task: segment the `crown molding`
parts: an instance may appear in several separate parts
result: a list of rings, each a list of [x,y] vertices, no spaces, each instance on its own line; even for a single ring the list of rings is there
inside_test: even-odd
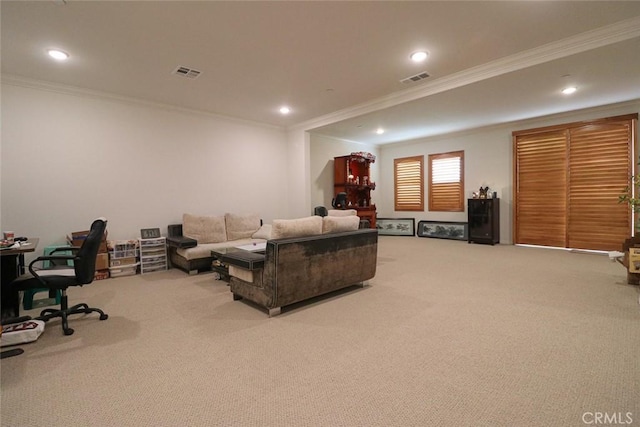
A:
[[[278,126],[209,112],[195,109],[191,109],[163,103],[151,101],[105,92],[33,79],[15,75],[2,74],[0,78],[0,83],[8,85],[57,93],[81,97],[105,100],[109,100],[132,105],[142,106],[194,115],[210,117],[233,122],[283,131],[287,129],[283,126]]]
[[[341,110],[289,127],[289,130],[310,130],[314,128],[327,125],[405,103],[453,89],[505,74],[576,54],[635,38],[640,36],[640,17],[635,17],[585,32],[512,55],[427,82],[419,87],[401,91],[361,104]]]
[[[508,121],[506,122],[495,123],[449,132],[442,133],[375,145],[380,149],[393,146],[394,147],[413,145],[427,142],[440,141],[444,138],[450,138],[475,135],[480,131],[507,130],[510,132],[521,130],[533,127],[545,126],[550,122],[577,121],[602,118],[602,116],[631,114],[633,112],[640,112],[640,98],[632,100],[609,104],[582,108],[574,110]],[[590,116],[586,119],[576,119],[575,116]],[[547,124],[539,124],[542,121]]]

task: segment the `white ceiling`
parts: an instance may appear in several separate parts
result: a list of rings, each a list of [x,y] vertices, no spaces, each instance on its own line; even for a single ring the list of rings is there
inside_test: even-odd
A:
[[[4,1],[0,2],[1,26],[1,60],[3,79],[16,82],[47,82],[285,127],[304,127],[329,136],[366,143],[380,144],[640,98],[640,1],[519,1],[501,2],[299,1],[222,2],[218,1]],[[44,54],[51,47],[61,48],[72,55],[66,63],[55,63]],[[179,65],[194,68],[203,73],[193,80],[171,74]],[[421,49],[431,52],[427,62],[417,65],[408,60],[409,53]],[[400,80],[426,70],[431,77],[418,83],[404,84]],[[580,88],[572,97],[560,96],[560,88],[573,83]],[[281,116],[277,110],[285,103],[293,109],[289,116]],[[387,130],[382,136],[373,132],[380,126]]]

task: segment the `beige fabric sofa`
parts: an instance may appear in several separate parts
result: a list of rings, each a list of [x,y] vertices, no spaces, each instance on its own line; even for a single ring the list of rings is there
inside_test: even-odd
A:
[[[270,225],[263,225],[259,216],[255,214],[238,214],[228,213],[218,216],[210,216],[196,215],[184,213],[182,224],[173,224],[168,227],[169,231],[167,240],[171,265],[179,268],[191,274],[196,274],[200,271],[206,271],[211,270],[211,265],[214,259],[211,254],[211,250],[248,244],[265,242],[270,237]]]

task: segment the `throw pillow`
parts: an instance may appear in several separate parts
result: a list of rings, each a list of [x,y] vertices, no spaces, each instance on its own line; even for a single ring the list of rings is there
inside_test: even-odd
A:
[[[323,218],[323,234],[357,230],[359,227],[360,218],[357,216],[327,216]]]
[[[225,242],[227,239],[224,216],[199,216],[185,213],[183,216],[183,235],[196,240],[200,244]]]
[[[284,219],[274,220],[272,224],[272,229],[271,238],[274,239],[309,236],[322,234],[322,217],[318,216],[312,216],[308,217],[295,219]]]
[[[340,217],[345,216],[353,216],[357,215],[357,211],[354,209],[339,210],[337,209],[331,209],[329,210],[328,211],[328,216]]]
[[[260,228],[260,217],[255,214],[240,215],[236,214],[226,213],[225,216],[227,239],[231,241],[248,238]]]
[[[263,224],[258,231],[255,232],[251,237],[254,239],[263,239],[267,240],[271,239],[272,228],[272,224]]]

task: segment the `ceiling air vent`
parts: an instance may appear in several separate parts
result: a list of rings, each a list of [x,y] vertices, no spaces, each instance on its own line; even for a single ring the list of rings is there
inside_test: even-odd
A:
[[[198,77],[201,73],[202,72],[191,68],[180,66],[174,70],[173,74],[175,74],[179,76],[183,76],[187,78],[194,79]]]
[[[429,77],[429,74],[425,71],[424,71],[420,73],[406,78],[401,80],[401,83],[405,83],[406,84],[420,81]]]

